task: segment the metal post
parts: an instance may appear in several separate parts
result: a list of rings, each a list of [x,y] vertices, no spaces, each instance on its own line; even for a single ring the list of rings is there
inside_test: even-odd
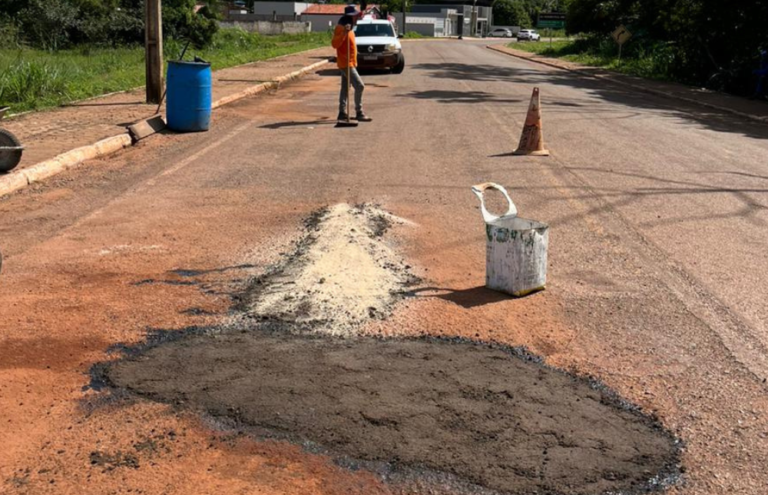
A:
[[[407,0],[404,0],[403,5],[403,35],[404,37],[407,33]]]
[[[162,23],[161,0],[146,0],[145,31],[146,91],[146,103],[159,104],[162,98],[163,92],[163,70],[162,27]]]
[[[473,0],[472,10],[471,13],[471,17],[470,36],[476,37],[477,33],[477,19],[476,4],[476,0]]]

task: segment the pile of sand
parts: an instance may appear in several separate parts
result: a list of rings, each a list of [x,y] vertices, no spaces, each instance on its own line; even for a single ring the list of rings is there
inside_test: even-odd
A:
[[[289,262],[264,278],[253,292],[247,311],[249,315],[262,320],[290,323],[304,330],[309,329],[335,335],[351,335],[356,328],[373,318],[381,319],[389,315],[393,303],[413,277],[408,274],[408,267],[383,241],[383,235],[391,224],[401,220],[378,208],[369,205],[351,206],[347,204],[337,204],[323,213],[316,224],[310,227],[295,256],[291,256]]]

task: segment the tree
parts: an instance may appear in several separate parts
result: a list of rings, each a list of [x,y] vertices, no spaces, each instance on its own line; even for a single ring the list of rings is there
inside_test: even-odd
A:
[[[45,49],[56,50],[68,43],[72,31],[76,26],[79,12],[78,8],[66,0],[31,0],[28,6],[18,13],[18,20],[25,37],[32,43]]]
[[[760,48],[768,48],[768,31],[764,28],[768,16],[768,3],[764,0],[742,0],[738,2],[723,2],[719,0],[568,0],[566,27],[569,33],[588,33],[595,37],[605,37],[620,24],[626,25],[636,36],[629,42],[627,55],[631,56],[631,50],[653,54],[654,59],[662,60],[667,75],[683,81],[746,95],[750,90]]]
[[[532,26],[531,18],[526,8],[520,0],[497,0],[493,5],[493,19],[494,25],[503,26],[518,26],[527,28]]]
[[[210,44],[214,35],[218,29],[217,16],[216,12],[206,6],[196,13],[194,9],[196,3],[195,0],[163,0],[162,8],[164,37],[188,40],[195,46],[199,48]]]

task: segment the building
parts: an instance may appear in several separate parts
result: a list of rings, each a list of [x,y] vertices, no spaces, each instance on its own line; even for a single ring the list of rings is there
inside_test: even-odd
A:
[[[253,15],[257,15],[260,20],[291,21],[299,20],[300,15],[313,4],[305,2],[292,2],[270,1],[258,1],[253,3]]]
[[[301,20],[307,22],[311,22],[311,30],[314,32],[320,32],[332,30],[344,13],[346,5],[342,4],[309,4],[308,8],[301,14]],[[364,14],[371,15],[375,18],[379,18],[381,13],[377,5],[369,5]],[[357,8],[360,8],[358,4]]]
[[[401,32],[416,32],[424,36],[435,37],[484,36],[493,28],[491,0],[436,0],[440,3],[418,4],[411,5],[410,13],[393,13],[391,18]],[[229,22],[251,22],[264,21],[283,22],[300,21],[309,23],[311,31],[318,32],[332,30],[344,12],[345,4],[319,4],[303,2],[269,1],[256,1],[253,5],[253,13],[234,12],[226,16]],[[378,5],[372,5],[367,8],[365,14],[378,18],[383,17]],[[402,23],[405,17],[406,24]]]
[[[401,13],[394,14],[398,27],[402,33],[413,32],[430,37],[443,37],[456,36],[456,18],[451,16],[456,13],[456,9],[443,8],[439,11],[409,12],[405,14]]]
[[[411,11],[406,14],[406,31],[415,31],[423,35],[434,36],[484,36],[491,30],[492,22],[492,0],[479,0],[475,1],[461,0],[443,0],[439,3],[433,4],[416,4],[412,6]],[[424,26],[431,23],[434,25],[434,34],[428,34],[429,28]]]

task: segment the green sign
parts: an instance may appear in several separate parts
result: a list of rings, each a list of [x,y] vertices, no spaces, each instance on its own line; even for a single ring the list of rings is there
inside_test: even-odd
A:
[[[563,29],[565,26],[565,21],[559,20],[538,20],[537,27],[541,29],[542,28]]]

